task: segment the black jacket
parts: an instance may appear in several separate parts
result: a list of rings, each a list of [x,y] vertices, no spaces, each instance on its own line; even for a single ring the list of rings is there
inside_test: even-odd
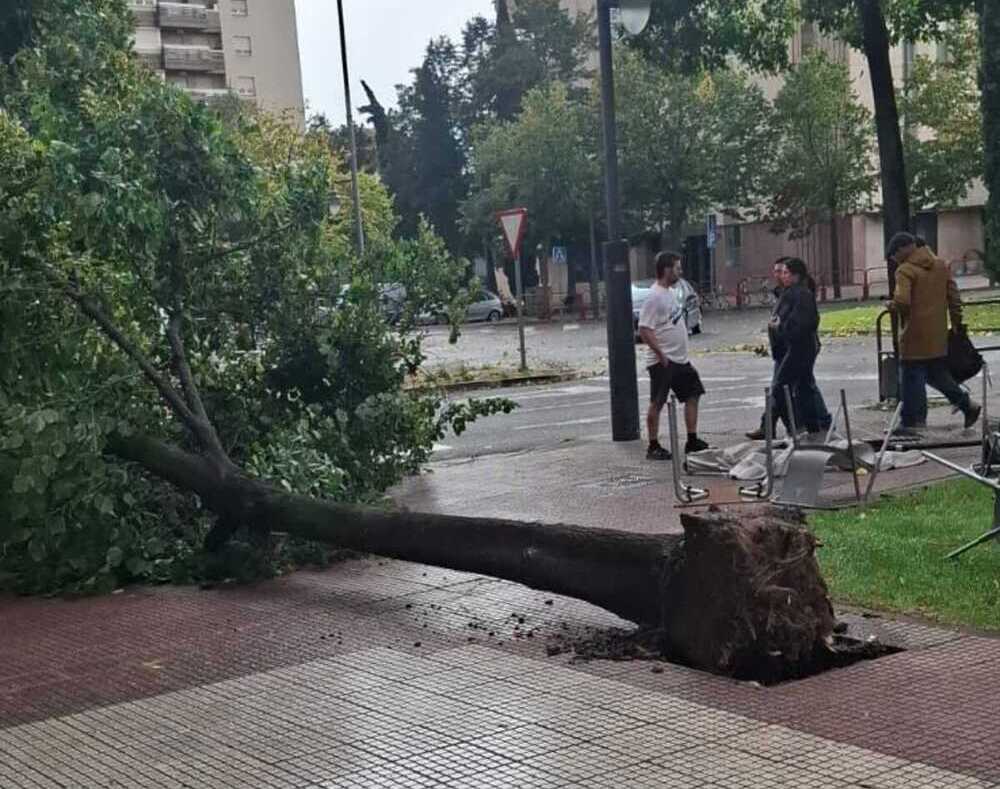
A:
[[[770,326],[768,328],[768,336],[772,359],[779,361],[784,356],[786,349],[783,341],[777,335],[775,329]],[[776,300],[774,309],[772,310],[771,317],[774,317],[777,313],[777,306],[780,302],[781,297],[784,292],[784,288],[780,286],[776,286],[773,291]]]
[[[819,316],[815,296],[808,287],[802,284],[797,284],[785,289],[774,312],[780,323],[774,331],[775,342],[789,352],[806,351],[814,353],[818,348],[818,338]]]

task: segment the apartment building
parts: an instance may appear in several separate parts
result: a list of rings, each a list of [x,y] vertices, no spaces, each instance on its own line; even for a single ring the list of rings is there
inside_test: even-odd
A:
[[[128,0],[136,20],[135,48],[140,60],[168,81],[184,88],[196,98],[207,100],[233,93],[265,110],[286,116],[300,127],[304,124],[304,103],[295,14],[294,0]]]
[[[756,293],[762,280],[769,275],[770,262],[783,254],[805,258],[818,280],[828,286],[832,281],[829,225],[821,223],[802,239],[793,239],[772,232],[769,224],[740,222],[720,213],[716,215],[719,236],[715,250],[708,251],[706,230],[701,226],[689,226],[685,252],[688,275],[703,287],[720,287],[732,296],[742,282]],[[982,251],[984,247],[983,210],[988,196],[982,182],[976,182],[958,206],[945,209],[916,210],[915,228],[958,275],[979,273],[982,268]],[[872,197],[870,209],[839,219],[841,282],[848,286],[848,292],[860,293],[866,281],[873,295],[887,290],[882,217],[877,210],[881,198],[877,191]],[[866,59],[863,53],[822,34],[812,24],[805,24],[788,43],[790,63],[798,63],[811,48],[821,48],[833,60],[847,65],[859,102],[874,113],[874,102]],[[891,51],[892,67],[898,90],[903,91],[916,56],[940,57],[937,45],[904,43]],[[754,78],[769,99],[774,100],[783,85],[782,75]],[[567,13],[594,13],[597,0],[559,0]],[[640,250],[633,252],[633,276],[649,277],[651,255]]]

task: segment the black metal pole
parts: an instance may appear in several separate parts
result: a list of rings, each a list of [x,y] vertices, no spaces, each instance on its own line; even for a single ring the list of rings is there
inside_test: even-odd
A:
[[[343,7],[342,0],[337,0],[343,76],[345,96],[346,122],[348,127],[351,152],[351,172],[352,194],[357,251],[360,256],[365,254],[365,239],[362,218],[358,174],[358,158],[356,137],[352,111],[348,60]]]
[[[612,428],[613,441],[634,441],[640,438],[638,395],[630,278],[627,243],[621,239],[618,168],[610,11],[612,0],[598,0],[598,24],[600,56],[608,241],[604,246],[604,256],[607,298],[607,322]]]

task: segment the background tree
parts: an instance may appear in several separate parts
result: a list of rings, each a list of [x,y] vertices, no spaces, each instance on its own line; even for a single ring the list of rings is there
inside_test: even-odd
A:
[[[982,64],[981,77],[983,133],[985,157],[985,178],[989,194],[989,200],[984,214],[986,237],[986,254],[987,268],[995,280],[1000,278],[1000,0],[981,0],[981,42]]]
[[[761,161],[767,161],[771,140],[769,125],[769,106],[761,91],[738,72],[727,70],[683,74],[670,71],[626,50],[618,55],[616,67],[616,89],[620,135],[622,192],[626,223],[631,234],[655,229],[670,246],[681,247],[687,223],[695,216],[720,206],[735,212],[741,207],[752,205],[761,192]],[[595,92],[592,103],[599,107],[599,95]]]
[[[458,46],[440,38],[431,42],[411,84],[397,87],[399,109],[387,111],[367,85],[368,104],[361,108],[375,127],[381,174],[394,197],[401,217],[400,233],[413,233],[425,215],[454,251],[480,248],[481,236],[463,237],[456,210],[470,186],[466,169],[476,125],[515,118],[520,111],[523,96],[529,89],[556,80],[571,85],[582,84],[587,75],[585,67],[592,42],[592,26],[585,17],[572,19],[559,7],[558,0],[525,0],[511,10],[505,0],[498,0],[496,19],[474,18],[466,25]]]
[[[596,162],[593,118],[584,106],[571,100],[567,88],[559,82],[533,89],[524,97],[523,110],[516,120],[485,125],[475,133],[471,167],[473,187],[462,211],[466,226],[471,233],[493,232],[496,211],[514,206],[527,207],[530,217],[528,248],[542,242],[547,248],[552,239],[566,237],[587,227],[589,216],[597,203],[598,167]]]
[[[816,218],[826,219],[830,228],[832,285],[836,299],[841,295],[840,257],[838,218],[863,206],[876,187],[876,174],[872,166],[874,155],[871,114],[857,102],[847,66],[832,62],[821,50],[812,52],[788,74],[784,85],[775,102],[773,128],[776,150],[771,169],[771,197],[766,214],[776,230],[805,235]]]
[[[679,63],[689,68],[715,65],[732,53],[748,66],[773,71],[788,65],[788,41],[804,21],[815,23],[825,32],[864,52],[873,91],[880,169],[885,236],[910,227],[911,215],[898,108],[890,58],[891,47],[904,40],[929,40],[937,36],[947,24],[960,20],[975,4],[974,0],[804,0],[800,3],[783,0],[766,0],[762,3],[736,3],[726,0],[692,3],[675,0],[658,0],[654,5],[653,25],[636,43],[649,57]]]
[[[913,206],[918,210],[954,207],[966,196],[974,181],[983,176],[983,159],[981,95],[978,82],[980,56],[978,20],[974,15],[969,15],[943,33],[938,45],[942,58],[917,56],[900,102],[906,132],[903,138],[909,190]]]

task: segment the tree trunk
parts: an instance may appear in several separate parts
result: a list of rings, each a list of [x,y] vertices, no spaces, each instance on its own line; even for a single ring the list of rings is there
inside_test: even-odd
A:
[[[682,515],[684,534],[642,535],[602,529],[366,509],[291,494],[239,474],[221,474],[203,458],[148,438],[119,438],[110,451],[195,494],[227,524],[242,523],[259,530],[270,529],[359,551],[511,580],[539,589],[584,600],[646,627],[660,629],[668,655],[698,668],[740,677],[762,678],[793,673],[829,648],[834,622],[826,587],[814,557],[815,539],[790,512],[774,510],[760,515]]]
[[[981,73],[983,132],[985,156],[985,180],[990,195],[984,214],[986,244],[985,251],[986,267],[991,280],[1000,279],[1000,0],[982,0],[980,21],[981,35],[982,68]]]
[[[858,0],[863,36],[863,48],[868,63],[873,93],[880,163],[884,229],[884,238],[886,242],[897,232],[910,230],[911,221],[908,189],[906,183],[902,139],[890,58],[891,45],[885,20],[879,0]],[[895,264],[890,261],[888,267],[890,296],[895,290]]]
[[[830,233],[831,255],[831,280],[835,299],[839,300],[841,296],[840,246],[838,219],[835,206],[831,206],[830,211]]]
[[[592,316],[595,321],[600,318],[600,296],[598,272],[598,254],[596,224],[596,218],[593,212],[591,212],[590,219],[590,265],[589,276]]]

